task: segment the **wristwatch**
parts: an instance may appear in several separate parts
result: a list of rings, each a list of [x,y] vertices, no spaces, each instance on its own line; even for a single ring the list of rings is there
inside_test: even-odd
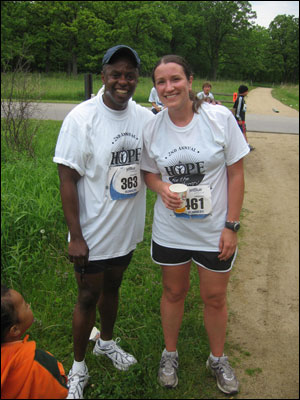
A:
[[[238,221],[226,221],[225,223],[225,227],[235,232],[237,232],[240,228],[240,222]]]

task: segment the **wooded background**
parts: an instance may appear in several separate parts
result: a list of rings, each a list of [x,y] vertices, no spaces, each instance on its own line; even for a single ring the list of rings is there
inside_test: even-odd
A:
[[[271,22],[268,29],[254,24],[256,15],[248,1],[1,1],[1,69],[13,68],[20,56],[25,57],[30,63],[31,72],[66,72],[70,74],[85,73],[100,73],[102,57],[108,48],[117,44],[125,44],[134,48],[142,59],[141,75],[149,76],[155,63],[160,56],[172,53],[185,57],[192,67],[195,75],[214,80],[221,79],[251,80],[255,82],[299,82],[299,19],[293,16],[279,15]]]

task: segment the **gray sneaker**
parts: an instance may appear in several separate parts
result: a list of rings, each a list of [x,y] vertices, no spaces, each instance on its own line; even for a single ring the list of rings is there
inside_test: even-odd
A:
[[[218,388],[223,392],[227,394],[234,394],[238,393],[239,387],[239,383],[235,375],[234,371],[230,365],[228,361],[228,357],[224,356],[223,357],[219,357],[219,361],[214,361],[210,356],[206,363],[207,370],[210,370],[211,374],[216,377],[217,383]]]
[[[112,341],[111,345],[104,347],[100,347],[100,339],[97,340],[93,350],[93,354],[97,356],[100,355],[104,355],[108,357],[113,363],[116,368],[120,370],[128,370],[130,366],[137,363],[137,360],[130,354],[125,352],[122,348],[118,346],[119,341],[120,343],[120,338],[117,338],[116,341]]]
[[[178,382],[177,372],[178,366],[178,354],[177,349],[174,355],[171,355],[167,353],[166,349],[165,349],[162,354],[159,371],[158,374],[158,380],[161,385],[167,388],[174,388],[177,386]]]

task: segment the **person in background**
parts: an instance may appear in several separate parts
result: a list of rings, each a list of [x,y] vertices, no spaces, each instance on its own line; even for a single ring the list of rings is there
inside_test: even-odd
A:
[[[204,303],[204,323],[208,335],[211,352],[205,365],[216,379],[219,389],[228,394],[238,393],[239,383],[224,351],[227,320],[226,292],[231,270],[233,266],[237,250],[237,232],[240,226],[239,220],[244,192],[243,157],[250,152],[246,142],[240,132],[232,113],[225,107],[212,105],[197,98],[192,90],[193,77],[189,66],[182,57],[175,55],[168,55],[161,58],[153,70],[152,78],[159,96],[166,108],[145,126],[144,135],[144,149],[141,168],[144,172],[147,187],[158,194],[154,210],[151,253],[153,261],[161,266],[163,287],[161,302],[161,315],[165,346],[162,353],[158,375],[159,384],[169,388],[177,387],[179,359],[177,348],[179,332],[184,312],[184,302],[189,289],[192,260],[197,265],[200,283],[200,294]],[[171,184],[185,184],[188,188],[185,208],[180,214],[173,211],[181,206],[181,202],[178,195],[169,189]],[[195,342],[195,351],[199,348]]]
[[[68,376],[69,384],[68,398],[83,398],[83,390],[89,378],[85,357],[88,340],[95,322],[97,307],[99,312],[101,325],[100,337],[96,342],[93,352],[96,356],[103,355],[109,358],[117,369],[126,370],[137,361],[134,356],[124,351],[113,339],[113,331],[117,316],[120,285],[138,242],[143,240],[145,213],[146,190],[140,170],[140,161],[143,144],[142,134],[145,123],[151,118],[155,118],[151,111],[138,105],[131,99],[137,86],[140,64],[140,60],[136,51],[126,45],[117,45],[107,50],[102,61],[102,79],[105,91],[100,90],[97,96],[76,106],[64,120],[57,142],[54,160],[58,165],[62,204],[66,221],[69,229],[69,245],[68,250],[70,261],[74,263],[75,275],[78,288],[78,297],[73,316],[74,362]]]
[[[244,136],[247,143],[248,143],[250,151],[254,150],[254,147],[249,144],[247,136],[245,117],[246,113],[246,106],[245,97],[247,96],[248,92],[248,87],[244,85],[240,85],[239,89],[238,90],[238,95],[233,107],[234,113],[236,119],[240,129]]]
[[[51,353],[36,349],[36,341],[29,341],[29,334],[22,338],[34,321],[33,313],[29,305],[20,293],[1,284],[1,399],[64,399],[68,396],[67,382],[67,378],[62,364],[55,359]]]
[[[150,92],[149,98],[148,101],[152,104],[152,108],[151,110],[155,115],[161,111],[164,107],[163,103],[160,100],[157,94],[155,87],[153,87]]]
[[[202,86],[203,91],[198,93],[197,92],[197,96],[201,101],[202,99],[205,101],[214,104],[219,104],[220,106],[221,102],[220,101],[216,101],[214,98],[213,94],[211,92],[212,86],[210,82],[205,82]]]

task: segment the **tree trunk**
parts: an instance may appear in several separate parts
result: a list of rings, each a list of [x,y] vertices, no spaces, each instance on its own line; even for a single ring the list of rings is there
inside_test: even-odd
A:
[[[76,76],[78,72],[77,61],[77,57],[75,53],[72,53],[72,72],[74,76]]]

